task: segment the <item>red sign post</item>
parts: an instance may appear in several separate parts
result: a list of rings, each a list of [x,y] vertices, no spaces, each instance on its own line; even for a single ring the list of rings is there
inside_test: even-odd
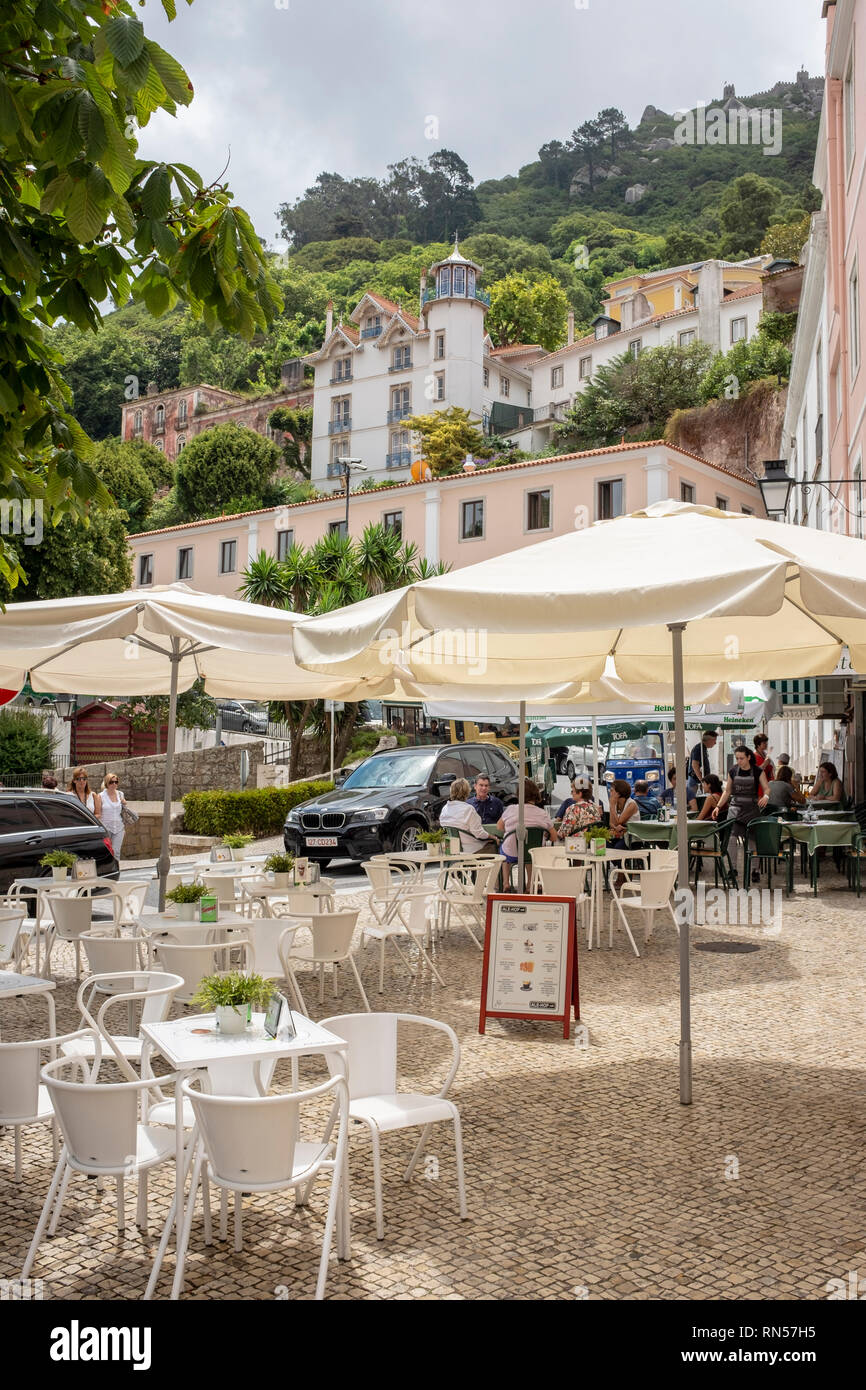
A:
[[[562,1022],[564,1038],[569,1038],[572,1007],[576,1021],[580,1018],[577,951],[576,944],[576,907],[574,898],[532,895],[492,894],[488,896],[484,953],[479,1032],[484,1033],[488,1016]]]

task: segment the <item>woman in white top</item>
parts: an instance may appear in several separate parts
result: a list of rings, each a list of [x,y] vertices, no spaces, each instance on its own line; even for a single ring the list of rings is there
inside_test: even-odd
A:
[[[458,778],[450,785],[450,798],[440,810],[439,821],[441,828],[459,832],[461,848],[464,852],[476,852],[490,847],[491,843],[478,813],[468,802],[470,791],[470,784],[466,779]]]
[[[122,809],[125,799],[124,794],[120,791],[117,775],[109,771],[103,782],[101,802],[101,820],[110,837],[115,858],[119,859],[125,832],[122,816]]]
[[[97,819],[101,819],[102,805],[102,798],[90,788],[86,767],[77,767],[73,771],[71,780],[67,791],[77,798]]]

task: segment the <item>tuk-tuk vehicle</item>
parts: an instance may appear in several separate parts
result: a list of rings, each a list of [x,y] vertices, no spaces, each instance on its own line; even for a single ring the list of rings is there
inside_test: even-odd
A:
[[[604,780],[608,785],[615,780],[625,780],[633,787],[635,783],[642,780],[648,783],[650,793],[659,799],[667,788],[667,769],[665,757],[665,739],[663,730],[654,729],[622,737],[615,737],[606,749]]]

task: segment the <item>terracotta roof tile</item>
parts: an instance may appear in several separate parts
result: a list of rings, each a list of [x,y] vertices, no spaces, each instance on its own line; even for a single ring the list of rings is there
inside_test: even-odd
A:
[[[532,351],[543,351],[542,344],[515,344],[491,349],[488,356],[502,356],[510,354],[515,355],[526,353]]]
[[[724,297],[723,304],[736,300],[761,294],[763,290],[759,282],[758,284],[746,286],[738,290],[732,292]]]

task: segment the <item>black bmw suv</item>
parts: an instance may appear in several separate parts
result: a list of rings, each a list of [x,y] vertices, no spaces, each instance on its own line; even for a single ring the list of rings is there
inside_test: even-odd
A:
[[[468,743],[437,746],[399,748],[376,753],[359,765],[339,787],[290,810],[284,826],[285,850],[296,856],[305,856],[324,866],[333,858],[364,860],[377,852],[413,849],[417,834],[435,827],[440,809],[448,797],[450,784],[459,777],[472,781],[482,772],[490,777],[491,793],[501,798],[517,795],[517,764],[502,750],[491,744]]]
[[[38,789],[0,790],[0,892],[5,893],[13,880],[20,877],[50,876],[51,871],[40,867],[39,859],[52,850],[64,850],[82,858],[93,858],[96,862],[97,875],[115,879],[119,877],[118,863],[113,854],[110,839],[101,823],[79,803],[66,794]]]

